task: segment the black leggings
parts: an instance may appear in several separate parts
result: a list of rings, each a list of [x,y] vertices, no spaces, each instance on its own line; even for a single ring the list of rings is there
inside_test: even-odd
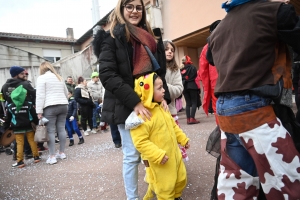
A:
[[[198,90],[194,89],[196,90],[190,89],[186,89],[188,90],[184,90],[183,93],[186,103],[186,113],[187,119],[191,118],[195,118],[195,115],[197,107],[197,100]]]
[[[88,120],[88,124],[91,130],[93,127],[93,120],[92,122],[93,114],[93,107],[89,105],[85,106],[87,105],[81,105],[80,111],[81,117],[81,125],[84,131],[88,130],[87,129],[87,122]]]

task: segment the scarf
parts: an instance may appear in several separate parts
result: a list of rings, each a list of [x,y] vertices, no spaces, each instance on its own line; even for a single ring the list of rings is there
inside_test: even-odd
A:
[[[137,77],[137,76],[145,74],[154,71],[153,68],[150,56],[147,52],[147,50],[150,50],[153,54],[154,52],[155,54],[157,45],[152,35],[145,30],[139,27],[133,25],[127,22],[127,26],[130,33],[130,40],[132,44],[134,50],[133,55],[133,76]]]
[[[222,4],[222,8],[224,8],[226,12],[228,12],[233,8],[237,6],[248,2],[252,0],[232,0],[230,1],[226,1],[226,2]]]

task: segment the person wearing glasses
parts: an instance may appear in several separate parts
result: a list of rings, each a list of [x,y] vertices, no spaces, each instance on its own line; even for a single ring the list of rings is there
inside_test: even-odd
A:
[[[6,103],[12,103],[12,101],[10,97],[11,92],[17,87],[20,85],[24,85],[23,86],[27,91],[27,100],[31,102],[35,102],[36,95],[36,91],[35,90],[30,83],[31,82],[26,81],[26,77],[28,74],[25,69],[21,67],[17,66],[12,66],[10,69],[10,73],[12,77],[13,78],[8,79],[6,83],[3,86],[1,91],[5,100],[8,102]]]
[[[22,85],[27,91],[26,101],[31,102],[35,104],[36,95],[36,91],[35,90],[32,86],[29,81],[26,81],[26,71],[23,67],[17,66],[12,66],[10,69],[10,73],[12,78],[7,79],[6,83],[2,86],[1,92],[3,95],[4,100],[7,102],[7,105],[12,103],[12,100],[10,96],[12,91],[19,86]],[[31,149],[29,144],[28,141],[25,135],[25,142],[24,147],[25,155],[25,159],[29,159],[33,157]],[[14,151],[13,160],[17,160],[17,154],[16,156],[17,150],[17,146],[14,140]]]
[[[151,120],[151,114],[149,110],[144,107],[139,97],[134,91],[134,79],[142,75],[155,71],[162,78],[165,91],[165,97],[161,104],[165,109],[169,109],[167,103],[170,103],[170,97],[165,79],[166,67],[166,60],[164,48],[161,37],[160,29],[155,29],[152,31],[150,26],[146,19],[146,12],[143,1],[139,0],[119,0],[114,10],[110,16],[111,27],[109,33],[103,30],[99,30],[94,39],[93,43],[94,53],[98,58],[100,63],[99,68],[100,80],[105,89],[104,104],[102,110],[102,120],[111,124],[116,124],[121,135],[122,140],[123,162],[123,176],[126,195],[128,200],[134,200],[139,198],[138,193],[138,165],[141,161],[140,154],[133,145],[130,130],[125,130],[125,121],[132,111],[139,115],[145,120]],[[154,55],[160,67],[159,69],[155,68],[147,51],[146,48]]]

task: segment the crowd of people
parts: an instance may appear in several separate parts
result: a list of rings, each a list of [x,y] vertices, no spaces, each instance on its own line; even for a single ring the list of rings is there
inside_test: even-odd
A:
[[[187,183],[187,172],[183,160],[185,151],[190,148],[190,140],[180,127],[177,113],[183,109],[181,98],[185,99],[186,124],[197,126],[196,111],[202,105],[205,114],[214,113],[219,134],[220,155],[217,164],[216,177],[211,199],[300,199],[299,183],[300,179],[300,145],[297,135],[300,130],[299,112],[295,115],[291,112],[292,100],[292,85],[296,91],[296,104],[298,109],[300,100],[299,91],[300,20],[292,5],[288,5],[288,0],[232,0],[221,4],[227,13],[224,19],[213,22],[210,27],[210,35],[199,56],[199,67],[194,66],[189,55],[184,55],[179,66],[175,59],[176,47],[172,41],[163,39],[160,29],[152,29],[146,19],[146,12],[144,2],[140,0],[118,0],[117,5],[110,15],[110,31],[99,29],[93,41],[94,53],[99,62],[99,72],[92,72],[89,83],[84,77],[78,77],[77,85],[73,83],[73,79],[70,75],[65,82],[49,62],[43,62],[40,66],[40,71],[35,90],[27,79],[24,67],[12,66],[10,70],[12,78],[7,80],[1,91],[6,102],[7,117],[5,127],[13,129],[16,135],[16,162],[11,167],[24,167],[23,154],[28,155],[30,151],[35,162],[41,162],[37,149],[46,149],[42,143],[35,143],[32,123],[37,125],[39,119],[45,118],[49,120],[47,127],[49,155],[47,163],[54,164],[66,158],[65,147],[67,135],[69,139],[69,147],[74,145],[73,133],[77,133],[79,144],[85,143],[83,135],[95,134],[100,125],[104,127],[109,124],[116,149],[122,147],[123,157],[123,177],[126,196],[128,200],[138,200],[138,165],[142,162],[146,168],[146,175],[144,179],[149,188],[143,199],[156,198],[160,200],[181,200],[182,193]],[[126,128],[125,123],[129,118],[138,122],[133,128]],[[293,80],[291,77],[290,50],[294,53],[292,57],[293,67]],[[57,133],[59,141],[59,150],[55,153],[55,137]],[[202,88],[205,96],[200,98]],[[78,128],[79,122],[83,132]],[[241,30],[247,35],[242,35]]]
[[[99,113],[93,117],[93,108],[98,107],[101,101],[103,88],[97,72],[93,72],[91,78],[92,85],[87,87],[86,80],[82,77],[78,77],[78,85],[74,84],[71,76],[67,77],[65,82],[49,62],[42,62],[39,68],[40,73],[34,89],[28,78],[28,72],[23,68],[19,66],[12,66],[10,69],[11,76],[3,86],[1,92],[6,104],[1,104],[1,116],[5,121],[3,130],[12,129],[16,137],[13,147],[13,160],[18,161],[11,166],[21,168],[25,166],[24,159],[29,159],[33,158],[35,163],[40,162],[40,156],[43,151],[49,150],[49,157],[45,162],[49,164],[56,164],[58,159],[66,159],[65,149],[66,139],[69,138],[69,146],[74,146],[74,140],[73,134],[76,133],[78,137],[78,145],[83,144],[84,140],[83,135],[87,136],[91,133],[96,134],[100,124]],[[45,147],[44,142],[34,142],[35,129],[39,122],[43,117],[48,121],[46,125],[48,138],[47,147]],[[119,137],[117,129],[112,136],[112,138]],[[55,143],[59,143],[59,148],[56,153],[55,147]],[[115,148],[120,148],[121,138]],[[95,83],[101,87],[94,88]],[[81,123],[78,123],[79,115]],[[79,129],[83,128],[83,133]],[[87,120],[89,129],[87,129]]]

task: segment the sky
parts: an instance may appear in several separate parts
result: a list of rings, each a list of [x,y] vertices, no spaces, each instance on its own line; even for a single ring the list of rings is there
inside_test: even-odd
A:
[[[37,35],[61,37],[66,38],[66,28],[73,28],[74,38],[77,39],[87,32],[89,29],[93,27],[92,12],[92,0],[0,0],[0,32],[19,33]],[[100,19],[103,17],[116,6],[118,0],[98,0],[100,15]]]

